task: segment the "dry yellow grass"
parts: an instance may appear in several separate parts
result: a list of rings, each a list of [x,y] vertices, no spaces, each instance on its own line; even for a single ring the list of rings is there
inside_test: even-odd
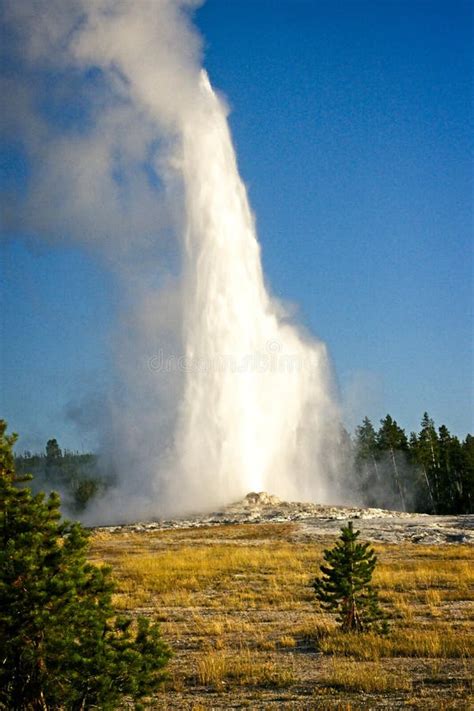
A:
[[[474,643],[471,629],[453,629],[448,624],[444,624],[439,627],[422,629],[418,627],[400,628],[395,628],[389,636],[381,637],[370,633],[364,634],[345,634],[335,630],[323,637],[319,642],[319,649],[327,654],[335,654],[354,657],[363,660],[377,660],[384,657],[457,658],[468,658],[474,654]]]
[[[283,668],[275,663],[256,659],[254,654],[247,650],[242,652],[236,657],[226,652],[210,652],[200,658],[197,664],[197,680],[199,684],[219,690],[228,684],[245,685],[280,688],[289,686],[295,682],[295,677],[291,668]]]
[[[117,608],[148,614],[162,621],[162,632],[176,652],[170,668],[171,680],[154,708],[208,708],[205,696],[199,697],[201,687],[219,694],[235,694],[251,708],[258,708],[263,696],[278,688],[281,700],[288,694],[289,708],[298,694],[317,694],[317,708],[360,707],[358,694],[378,694],[389,700],[392,694],[404,699],[402,708],[467,708],[471,658],[473,654],[473,600],[474,570],[471,547],[464,545],[450,546],[376,545],[379,561],[374,578],[383,605],[392,617],[390,636],[340,634],[332,617],[318,608],[310,582],[318,573],[324,547],[331,546],[334,539],[312,543],[297,541],[295,524],[259,524],[144,533],[109,534],[104,531],[93,537],[93,560],[112,563],[119,587],[113,599]]]
[[[333,658],[328,669],[321,677],[321,682],[325,685],[336,689],[340,688],[345,690],[360,691],[368,693],[379,692],[384,693],[394,691],[407,691],[412,689],[412,680],[407,672],[399,670],[394,674],[387,671],[379,662],[362,662]]]

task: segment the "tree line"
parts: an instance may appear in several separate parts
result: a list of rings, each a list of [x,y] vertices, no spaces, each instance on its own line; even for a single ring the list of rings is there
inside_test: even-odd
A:
[[[390,415],[381,420],[378,430],[366,416],[361,425],[357,427],[350,443],[352,462],[351,472],[353,486],[365,505],[405,511],[439,514],[465,514],[473,512],[474,500],[474,437],[469,433],[463,441],[451,434],[445,425],[436,427],[432,418],[425,412],[421,420],[419,432],[406,433]]]
[[[104,492],[113,482],[113,477],[104,471],[96,454],[73,452],[61,449],[55,437],[47,441],[44,452],[34,453],[27,451],[15,457],[15,466],[19,476],[27,474],[31,474],[33,478],[31,484],[34,491],[44,490],[48,491],[55,490],[61,493],[63,508],[71,515],[79,515],[84,511],[91,500]]]
[[[474,438],[470,433],[462,441],[443,425],[436,427],[432,418],[425,412],[421,420],[419,432],[406,433],[388,413],[381,421],[378,430],[366,416],[351,436],[345,429],[341,430],[340,454],[341,458],[340,493],[342,503],[349,496],[364,506],[433,514],[465,514],[474,512]],[[64,509],[71,515],[81,515],[93,498],[103,493],[114,481],[114,476],[102,466],[98,456],[92,453],[80,454],[61,449],[56,439],[49,439],[43,453],[35,454],[28,452],[16,456],[16,469],[19,475],[30,473],[34,476],[33,487],[37,490],[56,490],[61,493]]]

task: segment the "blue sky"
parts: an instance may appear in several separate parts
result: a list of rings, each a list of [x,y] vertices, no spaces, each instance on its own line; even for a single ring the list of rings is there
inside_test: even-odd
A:
[[[232,110],[230,121],[240,167],[256,217],[266,276],[274,295],[295,305],[297,320],[328,344],[350,427],[367,414],[376,422],[388,412],[408,431],[416,429],[424,411],[462,437],[473,428],[472,91],[472,3],[445,2],[258,0],[210,0],[196,13],[195,22],[204,38],[205,64],[214,86],[224,93]],[[77,431],[66,415],[70,405],[107,379],[109,371],[108,336],[116,309],[116,283],[99,261],[78,246],[44,243],[6,229],[2,252],[2,414],[22,434],[23,445],[39,449],[51,435],[70,448],[87,448],[95,444]],[[1,145],[0,167],[3,183],[10,191],[26,189],[28,165],[18,148],[22,135],[9,135]],[[55,107],[52,121],[68,122],[71,105],[66,102]],[[41,100],[51,108],[51,86],[44,81]],[[75,122],[86,119],[76,106]]]

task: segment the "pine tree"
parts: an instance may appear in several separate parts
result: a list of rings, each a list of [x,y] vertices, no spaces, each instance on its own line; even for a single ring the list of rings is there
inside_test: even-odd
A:
[[[340,538],[332,549],[326,549],[323,554],[327,565],[320,565],[322,576],[313,581],[312,585],[323,608],[336,613],[342,631],[347,632],[353,631],[360,632],[371,630],[385,634],[388,630],[386,616],[380,608],[376,591],[371,587],[371,579],[377,560],[375,553],[368,543],[357,543],[360,531],[354,531],[351,520],[342,530]]]
[[[461,470],[463,495],[462,508],[456,513],[474,513],[474,436],[468,434],[463,442],[461,446],[461,453],[462,457]]]
[[[405,455],[408,449],[408,442],[404,430],[398,426],[397,422],[388,415],[381,421],[381,426],[377,435],[378,446],[381,452],[388,452],[390,460],[392,475],[396,490],[398,494],[402,512],[407,510],[407,505],[405,488],[402,478],[402,472],[404,467]]]
[[[47,464],[54,464],[58,462],[62,458],[63,454],[56,439],[51,439],[47,441],[45,450],[46,454],[46,458]]]
[[[434,513],[436,505],[433,489],[425,467],[421,465],[419,459],[420,444],[416,432],[411,432],[409,438],[408,461],[410,465],[411,473],[411,488],[413,501],[413,505],[412,509],[420,513]]]
[[[0,645],[1,653],[0,676],[0,708],[12,711],[67,709],[71,711],[95,708],[106,710],[115,708],[124,694],[136,699],[155,690],[164,678],[163,671],[171,653],[161,638],[158,626],[143,619],[134,624],[131,619],[116,617],[111,601],[114,585],[109,568],[87,563],[88,535],[80,524],[61,521],[59,495],[52,493],[47,500],[43,494],[34,495],[27,486],[28,478],[16,476],[13,453],[16,435],[6,435],[6,423],[0,419]]]
[[[433,513],[440,513],[441,495],[440,467],[439,454],[439,443],[433,419],[429,416],[427,412],[424,412],[421,422],[421,428],[418,437],[418,445],[416,453],[416,459],[421,467],[428,485],[433,503]]]
[[[358,480],[360,490],[363,495],[365,504],[371,506],[375,506],[379,504],[378,496],[380,496],[381,480],[377,458],[378,452],[377,435],[370,419],[366,416],[361,425],[356,428],[355,437],[355,473]]]

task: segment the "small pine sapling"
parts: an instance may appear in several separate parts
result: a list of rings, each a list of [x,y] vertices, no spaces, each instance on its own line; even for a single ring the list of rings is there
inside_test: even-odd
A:
[[[353,530],[353,525],[351,521],[342,530],[340,538],[332,549],[326,549],[323,555],[327,565],[320,565],[322,575],[313,581],[312,586],[320,603],[324,609],[336,613],[342,632],[358,632],[373,631],[385,635],[388,631],[387,616],[380,608],[377,594],[371,585],[372,576],[377,560],[374,550],[366,543],[356,542],[360,532]]]

